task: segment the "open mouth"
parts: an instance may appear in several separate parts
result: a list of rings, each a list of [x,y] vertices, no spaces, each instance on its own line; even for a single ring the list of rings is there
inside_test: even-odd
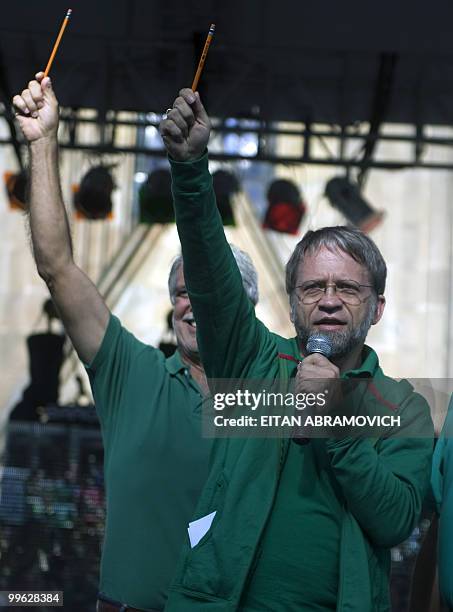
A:
[[[324,317],[313,324],[318,328],[325,330],[337,330],[343,327],[348,324],[347,323],[338,319],[331,317]]]
[[[194,329],[196,329],[196,323],[194,318],[192,317],[184,319],[183,320],[184,322]]]

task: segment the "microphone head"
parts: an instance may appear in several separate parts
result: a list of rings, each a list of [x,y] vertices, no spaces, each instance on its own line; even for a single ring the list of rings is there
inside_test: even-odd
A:
[[[315,333],[310,335],[307,341],[306,350],[307,354],[320,353],[328,359],[332,353],[333,348],[331,339],[324,334],[320,333]]]

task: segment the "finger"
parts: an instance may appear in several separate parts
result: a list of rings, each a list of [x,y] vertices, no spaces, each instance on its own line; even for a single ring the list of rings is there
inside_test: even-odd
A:
[[[338,378],[340,375],[340,371],[338,367],[334,364],[330,362],[330,367],[331,369],[334,374],[334,376]]]
[[[331,379],[339,377],[339,368],[327,360],[321,363],[317,362],[314,362],[307,357],[297,369],[296,378],[300,377],[304,379]]]
[[[41,82],[41,86],[43,93],[45,101],[52,105],[57,106],[58,102],[53,89],[52,83],[50,77],[44,77]]]
[[[326,372],[321,371],[318,369],[312,368],[308,368],[299,372],[301,373],[296,374],[296,379],[303,381],[307,381],[322,380],[329,377]]]
[[[325,356],[319,353],[313,353],[309,355],[303,360],[302,364],[320,366],[325,366],[332,363],[325,357]]]
[[[45,73],[42,71],[40,71],[35,74],[36,81],[41,82],[43,80],[44,76]]]
[[[178,108],[173,108],[171,112],[168,115],[168,119],[174,122],[180,129],[185,138],[187,138],[189,130],[189,127],[186,121],[180,112]]]
[[[165,119],[161,124],[161,134],[163,138],[171,144],[171,142],[180,143],[184,141],[184,138],[180,128],[170,119]]]
[[[211,124],[210,123],[209,117],[201,101],[199,93],[195,91],[195,98],[196,98],[195,102],[192,106],[195,116],[197,120],[202,122],[207,125]]]
[[[191,105],[195,103],[195,93],[189,88],[184,88],[179,91],[179,96],[184,99],[187,103],[187,104]]]
[[[190,128],[195,122],[195,117],[193,111],[191,107],[187,102],[184,97],[180,96],[175,100],[173,107],[179,111],[181,115],[187,123]]]
[[[38,109],[36,104],[31,95],[30,91],[28,89],[24,89],[22,93],[22,98],[26,104],[32,116],[37,116],[37,111]]]
[[[28,85],[28,90],[29,90],[32,97],[38,108],[42,108],[44,104],[43,93],[40,83],[36,81],[30,81]]]
[[[188,88],[183,88],[179,93],[182,98],[190,105],[194,114],[196,120],[205,123],[207,126],[210,123],[208,115],[201,101],[200,96],[198,92],[194,92]]]
[[[28,115],[31,113],[30,112],[25,102],[20,95],[15,95],[12,101],[12,102],[14,110],[16,115]]]

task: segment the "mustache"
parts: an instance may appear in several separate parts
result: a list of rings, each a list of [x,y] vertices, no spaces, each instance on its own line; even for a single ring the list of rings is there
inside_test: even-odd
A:
[[[342,330],[326,330],[322,332],[332,340],[332,350],[331,357],[342,357],[346,355],[358,345],[364,342],[372,323],[376,313],[377,301],[371,303],[364,317],[357,325],[353,326],[351,321],[346,322],[342,322],[343,326]],[[297,309],[295,310],[293,320],[297,334],[301,347],[305,349],[308,338],[313,332],[318,331],[315,324],[325,319],[330,322],[334,321],[335,317],[323,316],[318,319],[314,325],[307,325],[302,322]]]

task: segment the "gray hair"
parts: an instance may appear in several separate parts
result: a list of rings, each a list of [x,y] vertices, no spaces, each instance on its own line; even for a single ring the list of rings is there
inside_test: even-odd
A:
[[[366,235],[358,229],[344,226],[335,226],[331,227],[325,227],[315,231],[308,231],[297,245],[286,266],[286,291],[290,297],[296,286],[298,269],[306,254],[312,254],[318,251],[322,246],[330,250],[340,250],[346,253],[366,268],[369,274],[371,283],[377,295],[383,295],[385,288],[387,270],[385,262],[376,244]]]
[[[370,303],[370,312],[376,311],[377,303],[377,295],[383,295],[385,288],[387,270],[385,262],[378,248],[372,239],[356,228],[344,226],[325,227],[315,231],[309,230],[296,246],[286,266],[286,290],[289,297],[291,312],[291,320],[296,324],[296,302],[294,291],[297,282],[298,270],[303,261],[305,255],[316,253],[322,246],[332,251],[340,249],[366,268],[369,274],[371,283],[376,293],[376,297]]]
[[[244,288],[248,297],[255,306],[259,300],[258,285],[258,278],[256,269],[249,255],[234,245],[229,244],[241,274]],[[168,286],[171,303],[174,304],[176,297],[176,280],[179,269],[183,263],[182,255],[178,255],[174,260],[171,267],[168,280]]]

